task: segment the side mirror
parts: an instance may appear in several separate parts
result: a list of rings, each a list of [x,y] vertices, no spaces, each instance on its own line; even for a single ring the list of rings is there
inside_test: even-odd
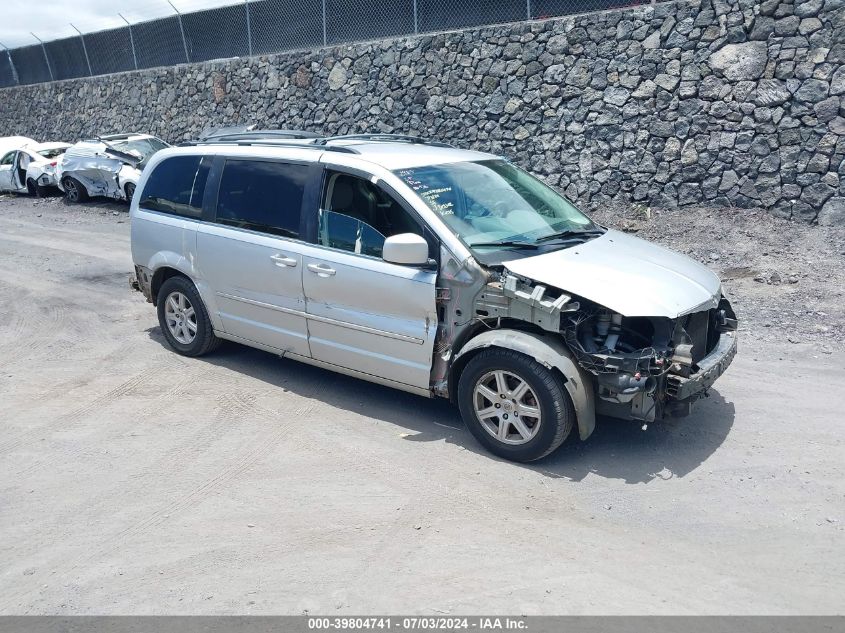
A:
[[[383,259],[388,262],[398,264],[419,266],[428,264],[428,244],[424,238],[418,235],[411,233],[406,233],[391,236],[385,239],[383,247]]]

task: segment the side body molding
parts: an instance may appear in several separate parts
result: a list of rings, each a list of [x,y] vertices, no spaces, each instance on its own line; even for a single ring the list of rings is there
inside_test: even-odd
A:
[[[469,340],[453,358],[453,363],[462,356],[475,350],[490,347],[499,347],[516,351],[531,357],[548,368],[557,368],[565,378],[565,386],[574,404],[580,438],[584,440],[591,435],[595,427],[595,397],[591,376],[578,365],[563,341],[551,336],[547,336],[511,329],[498,329],[486,331]]]

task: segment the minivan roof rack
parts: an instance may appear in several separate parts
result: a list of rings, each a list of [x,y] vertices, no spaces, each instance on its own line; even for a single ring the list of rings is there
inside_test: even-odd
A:
[[[342,153],[360,154],[354,148],[342,146],[325,146],[312,143],[297,143],[292,140],[262,138],[252,139],[230,139],[218,140],[211,138],[212,139],[189,141],[184,142],[179,145],[184,147],[193,146],[218,145],[235,146],[254,146],[277,147],[283,147],[303,149],[310,149],[322,151],[332,151]]]
[[[217,140],[215,141],[230,140],[291,139],[312,139],[320,138],[321,135],[313,132],[301,130],[244,130],[240,131],[223,131],[219,133],[212,133],[206,136],[200,137],[202,141]]]
[[[131,136],[139,136],[146,135],[138,132],[128,132],[126,133],[120,133],[105,135],[101,135],[96,137],[96,139],[101,140],[117,140],[127,138]]]
[[[318,145],[325,145],[332,141],[356,141],[354,140],[367,141],[403,142],[406,143],[428,145],[436,147],[441,147],[454,148],[449,144],[437,141],[433,141],[410,135],[379,133],[363,133],[361,134],[356,134],[322,137],[314,142]]]

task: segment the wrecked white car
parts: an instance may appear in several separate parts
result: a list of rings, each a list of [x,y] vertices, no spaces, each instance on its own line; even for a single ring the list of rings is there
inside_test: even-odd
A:
[[[38,143],[26,138],[24,143],[18,148],[7,151],[0,156],[0,191],[27,193],[31,195],[44,196],[53,188],[57,186],[56,167],[58,161],[71,144],[65,143]]]
[[[131,207],[131,244],[136,273],[134,285],[157,307],[162,333],[175,352],[192,357],[208,353],[224,338],[416,394],[449,398],[458,405],[469,429],[488,450],[513,461],[537,460],[555,450],[576,426],[581,439],[592,434],[598,414],[634,421],[643,426],[665,416],[685,414],[730,364],[736,349],[736,318],[714,272],[684,256],[594,223],[563,196],[502,158],[402,136],[359,135],[347,137],[290,140],[266,139],[202,142],[161,152],[149,163]]]
[[[103,136],[93,140],[80,141],[67,150],[57,166],[57,173],[59,186],[69,202],[81,202],[92,196],[101,196],[121,200],[131,201],[143,169],[147,162],[156,152],[170,146],[162,140],[151,135],[131,133]]]

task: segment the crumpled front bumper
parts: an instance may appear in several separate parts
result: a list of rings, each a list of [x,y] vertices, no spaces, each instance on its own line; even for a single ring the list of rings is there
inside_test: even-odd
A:
[[[684,377],[676,375],[668,375],[666,388],[668,396],[677,401],[687,401],[696,397],[711,386],[724,373],[735,357],[737,350],[737,335],[736,331],[721,332],[718,343],[711,353],[698,362],[698,371],[688,377]]]

